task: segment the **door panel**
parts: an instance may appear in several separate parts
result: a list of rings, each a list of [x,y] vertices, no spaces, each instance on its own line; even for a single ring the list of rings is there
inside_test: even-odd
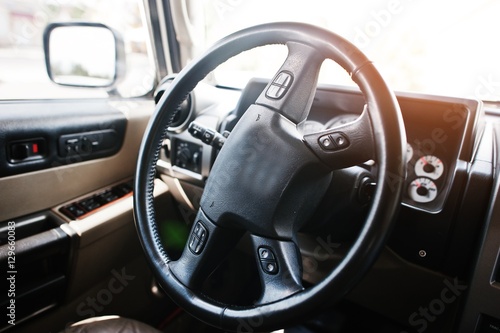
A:
[[[83,162],[64,165],[58,160],[52,162],[53,167],[47,169],[10,176],[0,178],[0,221],[8,220],[19,216],[54,207],[62,203],[102,187],[133,176],[136,164],[137,153],[145,127],[154,108],[153,102],[146,100],[135,100],[127,104],[123,103],[102,102],[103,109],[121,113],[126,118],[126,127],[124,139],[118,152],[111,156]],[[33,121],[34,113],[32,118],[16,119],[17,122],[25,122],[26,134],[27,138],[31,137],[29,126],[37,126],[37,121]],[[101,117],[96,116],[93,126],[87,125],[87,128],[92,129],[102,127]],[[85,109],[89,102],[95,109],[95,102],[78,101],[78,109]],[[63,127],[68,127],[68,124],[63,121],[55,119],[53,123]],[[26,107],[22,104],[11,104],[7,107],[15,112],[15,106],[21,108]],[[54,126],[53,131],[57,133],[66,132]],[[50,104],[41,103],[40,107],[49,108]],[[122,111],[117,110],[122,105],[129,106]],[[3,139],[8,138],[8,134],[3,130]],[[48,146],[56,147],[56,143],[48,142]],[[9,117],[15,119],[15,114],[10,113]],[[49,140],[57,140],[58,136],[47,139]],[[72,110],[69,106],[67,112],[71,114]],[[0,104],[1,109],[6,106]],[[70,127],[69,132],[74,131]],[[4,159],[8,158],[4,155]]]
[[[152,308],[164,308],[165,299],[159,299],[151,293],[152,274],[147,268],[134,226],[131,192],[79,218],[68,218],[61,212],[61,208],[89,197],[97,196],[133,178],[136,166],[138,151],[145,128],[154,109],[154,101],[146,99],[133,100],[67,101],[8,102],[0,104],[0,140],[2,156],[0,163],[9,164],[6,146],[11,142],[20,138],[31,138],[37,135],[45,140],[47,150],[45,155],[51,163],[36,171],[27,171],[21,168],[15,169],[18,174],[0,177],[0,263],[6,267],[11,255],[5,242],[10,227],[15,225],[15,247],[16,291],[25,298],[16,297],[17,315],[15,326],[0,326],[0,331],[17,332],[30,332],[35,327],[45,327],[49,331],[59,331],[69,322],[84,319],[90,315],[119,314],[134,317],[148,321]],[[60,139],[70,133],[90,133],[101,130],[113,130],[120,133],[123,126],[123,139],[117,143],[119,147],[116,151],[107,150],[108,156],[82,156],[82,161],[60,159]],[[96,309],[87,304],[87,299],[103,295],[101,284],[108,285],[113,282],[113,291],[118,278],[125,283],[117,294]],[[175,211],[166,184],[158,183],[155,192],[168,214]],[[0,304],[7,306],[8,299],[5,294],[0,300]],[[135,303],[138,297],[142,298],[140,303]],[[37,114],[36,110],[44,110]]]

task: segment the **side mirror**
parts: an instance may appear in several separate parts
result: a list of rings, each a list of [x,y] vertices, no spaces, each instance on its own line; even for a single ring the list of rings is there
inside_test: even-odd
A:
[[[68,86],[99,88],[108,88],[108,92],[114,91],[116,85],[125,74],[125,55],[123,39],[117,32],[102,24],[82,22],[70,22],[68,23],[51,23],[45,29],[43,38],[46,67],[49,78],[55,83]]]

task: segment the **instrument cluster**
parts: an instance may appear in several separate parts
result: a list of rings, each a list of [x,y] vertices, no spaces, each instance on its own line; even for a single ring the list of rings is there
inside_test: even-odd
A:
[[[406,172],[405,187],[403,195],[403,204],[410,207],[433,213],[439,212],[442,208],[452,182],[457,160],[460,142],[453,124],[442,113],[425,110],[419,113],[406,109],[402,110],[407,135],[406,166]],[[348,113],[342,113],[325,122],[323,129],[339,126],[357,119],[360,114]],[[423,117],[424,111],[428,115]]]
[[[438,157],[434,155],[423,155],[414,149],[410,143],[407,146],[407,192],[406,194],[410,200],[416,203],[423,204],[433,202],[445,186],[445,176],[446,170],[445,163]]]
[[[449,195],[456,175],[467,168],[468,156],[471,156],[473,148],[474,126],[480,114],[480,105],[477,101],[406,93],[398,93],[397,97],[405,126],[407,142],[406,163],[406,175],[402,201],[405,206],[431,213],[438,213],[442,210]],[[223,91],[207,85],[200,85],[196,90],[196,98],[192,97],[186,108],[185,118],[179,128],[170,128],[165,159],[170,165],[170,172],[176,177],[203,186],[203,181],[207,178],[218,151],[217,140],[212,140],[212,135],[219,134],[224,141],[224,133],[229,134],[248,107],[254,103],[267,84],[265,79],[255,79],[250,81],[244,91]],[[300,124],[298,130],[303,135],[341,126],[356,120],[367,106],[361,93],[353,89],[325,86],[317,89],[308,120]],[[194,122],[209,130],[208,137],[194,137],[187,127]],[[376,163],[365,165],[376,171]]]

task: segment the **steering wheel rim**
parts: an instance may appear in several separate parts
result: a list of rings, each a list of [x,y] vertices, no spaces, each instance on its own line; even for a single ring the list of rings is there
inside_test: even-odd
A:
[[[140,148],[135,180],[134,201],[134,212],[137,231],[148,261],[163,288],[176,303],[198,318],[221,329],[237,331],[243,329],[257,331],[275,329],[306,318],[316,309],[327,302],[339,300],[363,275],[373,263],[382,249],[393,223],[393,218],[400,204],[404,175],[404,149],[406,142],[403,122],[396,98],[373,65],[360,50],[343,38],[324,29],[301,23],[272,23],[245,29],[228,36],[217,43],[204,54],[181,71],[162,97],[148,125]],[[153,193],[156,164],[167,127],[175,112],[186,96],[205,76],[223,62],[244,51],[260,46],[272,44],[291,44],[298,43],[302,48],[299,53],[310,47],[318,54],[322,61],[327,58],[334,60],[348,72],[360,88],[365,98],[368,110],[363,113],[365,121],[361,123],[364,129],[369,125],[373,142],[374,155],[379,166],[376,189],[372,199],[372,204],[364,225],[356,241],[340,264],[318,284],[304,290],[295,291],[283,298],[254,306],[240,307],[223,304],[187,287],[173,270],[176,262],[171,261],[161,243],[155,220],[155,213],[153,205]],[[308,148],[321,158],[320,154],[329,155],[322,162],[333,168],[344,167],[336,162],[337,158],[330,158],[331,152],[326,152],[320,141],[324,132],[316,136],[303,138]],[[296,111],[285,112],[288,119],[299,124],[304,118],[299,109],[309,106],[312,101],[310,94],[309,100]],[[363,143],[364,137],[355,137],[360,128],[343,128],[352,142]],[[266,107],[275,109],[271,101]]]

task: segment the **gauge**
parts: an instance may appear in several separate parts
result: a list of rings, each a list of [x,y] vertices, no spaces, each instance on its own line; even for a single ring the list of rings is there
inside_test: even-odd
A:
[[[425,203],[433,201],[436,197],[438,193],[436,185],[430,178],[421,177],[416,179],[411,182],[408,189],[408,193],[410,197],[413,201],[421,203]]]
[[[415,168],[415,174],[418,176],[423,176],[428,177],[435,180],[441,177],[444,171],[444,166],[442,161],[438,157],[431,155],[427,155],[420,158],[416,161]]]
[[[414,152],[413,147],[409,144],[407,144],[406,157],[406,161],[409,162],[410,162],[413,156]]]

